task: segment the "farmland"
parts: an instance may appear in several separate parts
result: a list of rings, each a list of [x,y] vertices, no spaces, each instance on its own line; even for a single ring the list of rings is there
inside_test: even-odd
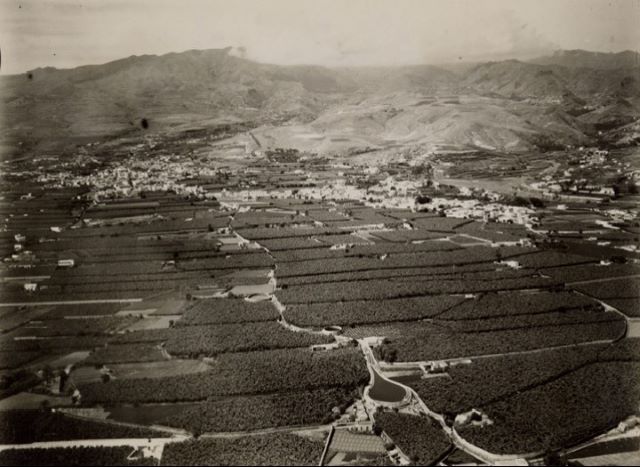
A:
[[[413,463],[423,465],[435,465],[451,447],[450,440],[444,434],[439,424],[428,417],[420,417],[409,415],[391,413],[387,412],[376,415],[376,426],[385,432],[409,458]]]
[[[163,455],[162,465],[317,465],[323,449],[323,442],[309,439],[300,436],[289,434],[275,434],[262,436],[253,436],[234,439],[202,439],[170,444]]]
[[[306,305],[293,305],[286,308],[285,317],[294,324],[301,326],[312,326],[345,325],[388,322],[397,321],[412,321],[435,316],[440,314],[462,302],[463,298],[448,296],[438,296],[434,297],[423,297],[378,301],[363,301],[331,303],[315,303]]]
[[[481,407],[493,421],[493,425],[484,428],[468,427],[461,431],[470,441],[494,452],[532,452],[550,450],[588,438],[593,435],[616,425],[617,421],[637,412],[639,392],[640,367],[637,362],[596,363],[580,368],[546,384]],[[571,423],[566,423],[570,417]]]
[[[2,413],[0,434],[2,444],[18,444],[48,441],[55,441],[81,439],[137,438],[143,438],[156,437],[159,433],[152,429],[137,428],[64,416],[63,414],[38,411],[26,411],[19,410]]]
[[[343,410],[357,398],[357,391],[343,388],[330,388],[265,395],[235,397],[208,401],[187,409],[177,416],[164,420],[163,424],[183,428],[193,433],[249,431],[270,427],[323,424],[329,423],[334,419],[333,408],[338,407]]]
[[[325,387],[353,387],[365,383],[369,378],[362,355],[355,349],[340,349],[333,351],[318,353],[305,349],[283,349],[279,350],[221,354],[211,365],[211,371],[174,377],[137,379],[133,381],[127,380],[113,380],[106,383],[94,383],[79,387],[85,403],[115,403],[196,401],[218,396],[265,393]],[[287,378],[288,374],[295,374],[296,378]]]
[[[610,341],[620,338],[625,329],[625,321],[618,319],[610,321],[582,324],[571,324],[559,327],[554,324],[544,324],[534,327],[527,325],[521,328],[495,330],[491,332],[458,332],[432,324],[422,324],[412,329],[403,328],[403,337],[391,338],[377,350],[379,357],[384,360],[411,361],[434,360],[540,349],[551,347],[597,341]]]
[[[227,324],[215,326],[188,326],[175,328],[166,343],[166,350],[174,355],[187,356],[214,356],[221,353],[254,350],[267,350],[271,349],[303,347],[332,342],[333,338],[326,336],[315,336],[299,332],[293,332],[285,329],[275,322],[259,323]]]
[[[607,347],[604,343],[599,345],[550,350],[538,353],[506,356],[474,360],[471,364],[452,367],[449,372],[450,378],[433,378],[423,379],[411,384],[428,406],[438,413],[443,413],[452,416],[500,399],[531,387],[542,384],[546,381],[590,363],[596,362]]]
[[[212,299],[210,300],[201,300],[197,302],[187,310],[183,317],[177,322],[178,326],[217,324],[268,321],[272,321],[277,319],[278,313],[270,302],[249,303],[242,300],[224,300]]]
[[[156,465],[152,459],[128,460],[127,456],[131,453],[132,449],[128,447],[69,447],[67,448],[41,448],[23,450],[11,449],[0,452],[0,464],[5,465],[59,466],[73,466],[94,465],[98,466],[121,465]]]
[[[99,167],[100,178],[78,174],[85,169],[54,165],[37,184],[23,174],[14,174],[2,192],[14,203],[6,208],[0,245],[5,253],[0,314],[0,357],[5,414],[2,434],[7,444],[40,441],[186,436],[186,441],[166,443],[161,458],[144,462],[170,464],[318,464],[330,425],[339,427],[344,439],[359,439],[350,429],[365,431],[375,453],[331,451],[330,461],[383,465],[401,460],[427,465],[446,458],[472,459],[427,412],[431,411],[466,441],[493,454],[526,454],[530,460],[602,433],[637,412],[638,339],[633,338],[631,317],[638,316],[637,263],[633,249],[617,248],[635,240],[637,227],[593,206],[562,209],[476,191],[466,195],[453,186],[428,183],[413,166],[391,163],[378,168],[402,188],[380,194],[387,180],[356,166],[334,166],[335,160],[306,156],[289,160],[285,150],[265,156],[211,159],[203,153],[181,161],[164,152],[153,157],[124,139],[115,144],[115,160],[136,177],[168,177],[177,166],[191,168],[164,190],[142,178],[144,188],[112,188],[118,179],[109,162]],[[99,462],[126,463],[130,448],[76,448],[69,450],[2,451],[7,462],[66,463]],[[378,401],[372,372],[389,378],[398,373],[412,390],[395,411]],[[491,423],[483,425],[455,421],[475,408]],[[589,225],[589,233],[567,237],[568,219]],[[608,249],[584,238],[597,228]],[[69,178],[87,183],[87,189],[65,187]],[[158,147],[178,147],[156,134]],[[608,233],[595,220],[616,223]],[[582,241],[596,245],[592,252],[574,244]],[[142,170],[130,153],[154,169]],[[328,180],[345,191],[326,189]],[[80,416],[61,414],[62,407]]]

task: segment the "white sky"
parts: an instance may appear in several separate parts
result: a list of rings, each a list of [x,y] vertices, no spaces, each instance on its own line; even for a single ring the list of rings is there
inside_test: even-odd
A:
[[[132,55],[159,54],[182,50],[245,46],[248,58],[264,62],[285,64],[360,65],[381,65],[454,62],[458,60],[529,58],[558,49],[584,49],[598,51],[640,50],[640,0],[224,0],[0,0],[0,46],[2,53],[2,74],[16,73],[42,66],[65,68],[84,64],[101,63]]]

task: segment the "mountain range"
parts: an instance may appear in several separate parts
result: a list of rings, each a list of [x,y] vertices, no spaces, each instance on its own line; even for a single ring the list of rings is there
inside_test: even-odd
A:
[[[475,147],[517,152],[571,144],[631,145],[640,142],[640,56],[637,52],[599,53],[576,50],[559,52],[530,61],[511,60],[481,63],[461,69],[432,65],[338,68],[315,66],[283,66],[259,63],[234,56],[228,48],[130,57],[104,64],[65,69],[39,68],[20,75],[0,76],[0,99],[5,120],[2,129],[3,152],[13,154],[28,151],[55,151],[80,142],[138,130],[142,118],[150,123],[148,131],[169,132],[235,122],[250,122],[270,144],[329,153],[369,147],[383,149],[400,145],[428,149],[444,146]]]

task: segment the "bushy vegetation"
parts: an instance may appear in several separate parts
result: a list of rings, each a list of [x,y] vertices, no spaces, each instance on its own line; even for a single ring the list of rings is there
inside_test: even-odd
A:
[[[221,432],[255,430],[263,428],[284,426],[322,424],[332,422],[334,415],[331,410],[336,406],[343,411],[353,402],[358,392],[348,388],[328,388],[305,391],[263,395],[235,397],[209,401],[186,409],[181,413],[162,422],[167,425],[182,428],[196,434],[208,432]]]
[[[41,319],[60,319],[69,316],[87,316],[108,315],[112,315],[116,313],[126,306],[118,303],[106,303],[104,304],[100,304],[68,305],[58,306],[44,315]]]
[[[0,351],[40,351],[47,352],[74,349],[90,349],[103,346],[111,337],[103,334],[102,336],[80,336],[58,337],[34,340],[30,339],[24,340],[15,340],[8,338],[6,340],[0,339]]]
[[[319,388],[340,387],[352,387],[364,384],[370,379],[362,354],[356,348],[344,348],[332,351],[314,352],[309,349],[284,349],[268,351],[225,354],[218,356],[210,371],[186,375],[156,378],[143,378],[132,380],[112,380],[106,383],[90,383],[79,387],[83,403],[88,404],[102,403],[109,404],[117,403],[195,401],[203,400],[215,396],[268,393]]]
[[[133,331],[118,335],[112,339],[111,343],[125,344],[148,343],[160,342],[168,340],[173,335],[174,331],[172,328],[163,328],[161,329],[150,329]]]
[[[612,278],[618,276],[623,276],[640,274],[640,267],[635,264],[612,264],[607,266],[603,266],[599,264],[587,265],[581,265],[556,267],[542,270],[543,274],[563,280],[565,282],[574,282],[583,281],[606,278]]]
[[[634,338],[626,338],[609,345],[599,356],[599,361],[640,361],[640,337]]]
[[[264,350],[282,348],[304,347],[318,344],[331,343],[334,339],[330,336],[315,335],[304,332],[289,331],[276,322],[260,322],[256,323],[229,324],[210,326],[191,326],[175,328],[166,343],[166,349],[170,354],[175,355],[194,357],[201,356],[212,356],[227,352],[238,352],[252,350]]]
[[[382,301],[377,302],[361,301],[342,303],[325,303],[294,305],[287,307],[285,314],[286,319],[297,325],[306,326],[346,325],[355,324],[378,323],[393,321],[414,320],[432,317],[465,300],[460,297],[441,295],[442,296],[408,298]]]
[[[617,307],[622,311],[629,316],[640,316],[640,310],[636,307],[640,299],[640,282],[635,278],[630,279],[623,279],[611,280],[603,282],[574,285],[573,288],[603,301]]]
[[[541,352],[517,355],[508,355],[474,360],[471,364],[454,366],[446,370],[450,377],[437,377],[418,380],[410,384],[429,408],[438,413],[454,416],[485,404],[533,387],[583,365],[597,361],[599,356],[608,346],[603,344],[570,348],[552,349]]]
[[[594,323],[617,322],[624,323],[624,319],[618,314],[614,312],[605,312],[597,310],[571,310],[569,311],[560,311],[527,315],[519,315],[468,320],[448,321],[438,320],[437,323],[455,331],[468,333],[473,332],[483,332],[503,330],[555,326],[562,326],[574,324],[585,324]]]
[[[268,301],[252,303],[239,299],[209,299],[207,300],[199,300],[188,309],[175,325],[180,326],[252,322],[275,320],[280,316],[272,303]]]
[[[381,300],[395,298],[443,294],[460,294],[507,290],[546,288],[557,287],[557,283],[549,279],[541,277],[529,277],[495,280],[491,279],[483,280],[419,280],[415,278],[411,280],[404,280],[400,277],[396,279],[343,282],[335,283],[310,284],[291,286],[284,290],[277,291],[276,295],[283,304],[307,304],[319,302],[332,302],[366,300]]]
[[[125,465],[156,465],[155,459],[128,460],[127,456],[132,452],[133,448],[124,446],[122,447],[82,447],[21,449],[11,449],[0,452],[0,465],[58,466],[85,466],[89,465],[98,466]]]
[[[268,254],[262,250],[255,250],[261,253],[237,255],[230,255],[226,257],[200,258],[201,259],[179,260],[179,267],[183,270],[188,271],[203,270],[201,271],[212,270],[232,269],[255,268],[267,268],[272,267],[274,263],[272,258]]]
[[[14,351],[10,352],[0,351],[0,370],[6,370],[15,369],[24,365],[34,360],[39,357],[42,353],[35,351]]]
[[[311,465],[318,465],[324,446],[323,441],[314,440],[291,434],[278,434],[251,436],[229,439],[220,438],[191,440],[179,443],[171,443],[166,445],[164,449],[161,464],[166,465]]]
[[[432,324],[422,323],[403,328],[403,337],[396,337],[389,339],[375,350],[379,358],[389,361],[426,361],[460,357],[465,357],[537,349],[586,342],[605,340],[614,340],[620,337],[626,328],[623,320],[596,323],[556,326],[552,324],[548,326],[476,333],[467,333],[457,332]]]
[[[42,325],[37,327],[22,327],[11,335],[33,335],[42,337],[59,336],[86,336],[99,335],[127,327],[135,322],[137,318],[129,316],[115,316],[111,317],[106,317],[86,319],[68,319],[50,320],[44,321]]]
[[[279,265],[277,272],[277,277],[284,277],[314,274],[324,274],[375,269],[385,269],[429,266],[460,265],[491,261],[531,252],[535,250],[517,247],[494,248],[486,247],[471,247],[449,251],[434,251],[420,252],[410,255],[393,255],[383,260],[378,258],[364,257],[347,257],[341,258],[312,260],[304,262],[289,262]],[[521,258],[529,255],[517,256]]]
[[[272,252],[278,251],[297,250],[319,248],[326,248],[328,247],[312,239],[306,238],[284,238],[282,239],[261,240],[260,244]]]
[[[592,364],[578,369],[548,383],[514,395],[505,399],[486,405],[481,408],[494,423],[481,428],[470,426],[459,429],[460,434],[474,444],[495,453],[518,453],[545,452],[581,442],[616,426],[618,422],[630,415],[638,413],[638,401],[640,397],[640,362],[607,362]]]
[[[598,309],[602,307],[595,301],[576,293],[567,291],[558,292],[542,292],[533,294],[529,293],[518,293],[500,294],[488,293],[475,300],[469,300],[441,314],[439,318],[451,320],[474,320],[483,318],[520,315],[525,315],[575,309]]]
[[[451,449],[451,442],[439,424],[430,418],[391,412],[384,412],[375,416],[375,426],[386,433],[394,442],[402,452],[406,454],[414,464],[423,465],[434,465]]]
[[[496,270],[495,266],[490,269],[484,270],[471,271],[453,270],[445,272],[444,268],[412,268],[402,269],[398,268],[388,269],[379,269],[341,273],[297,276],[283,278],[278,281],[282,288],[296,285],[313,284],[320,284],[334,282],[350,282],[386,278],[395,280],[426,281],[501,281],[523,278],[536,278],[540,276],[531,269],[514,270],[510,269]],[[480,264],[488,266],[488,262]],[[462,269],[462,266],[455,269]]]
[[[18,444],[49,441],[55,441],[85,439],[95,439],[144,438],[157,437],[165,434],[151,429],[137,428],[118,424],[93,421],[67,416],[63,414],[40,410],[14,410],[3,412],[0,418],[0,444]]]
[[[555,250],[543,250],[531,254],[520,256],[515,259],[523,266],[533,268],[546,268],[567,265],[585,264],[594,262],[593,258],[586,257]]]
[[[344,229],[329,227],[319,227],[299,228],[289,227],[276,229],[260,227],[260,228],[239,229],[237,232],[243,237],[252,240],[282,239],[286,238],[305,237],[310,237],[318,235],[324,235],[343,234],[348,232],[348,229]]]
[[[119,363],[146,362],[159,361],[165,359],[160,348],[152,344],[112,344],[107,346],[96,349],[83,363],[92,365],[97,364]]]

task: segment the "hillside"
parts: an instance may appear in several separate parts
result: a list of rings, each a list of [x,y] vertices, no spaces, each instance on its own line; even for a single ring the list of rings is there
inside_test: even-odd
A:
[[[618,64],[633,65],[637,53],[594,54],[577,51],[562,52],[533,63],[513,60],[483,63],[458,73],[431,65],[392,67],[333,68],[317,66],[280,66],[253,62],[229,54],[230,48],[147,56],[134,56],[101,65],[93,65],[64,70],[40,67],[26,74],[0,77],[0,92],[7,119],[1,133],[7,152],[14,156],[31,151],[64,151],[90,139],[141,132],[142,118],[149,122],[148,132],[168,132],[232,122],[246,122],[264,136],[268,144],[337,154],[346,149],[403,145],[428,149],[441,144],[468,147],[484,147],[504,151],[524,151],[534,149],[537,141],[550,139],[559,144],[582,144],[592,141],[599,131],[612,131],[635,122],[640,114],[640,87],[639,68],[613,66]]]
[[[603,70],[608,70],[626,68],[636,68],[640,67],[640,53],[628,50],[617,53],[605,53],[593,52],[582,50],[561,50],[554,52],[551,56],[540,57],[530,61],[533,63],[543,65],[558,65],[570,68],[587,68]]]

